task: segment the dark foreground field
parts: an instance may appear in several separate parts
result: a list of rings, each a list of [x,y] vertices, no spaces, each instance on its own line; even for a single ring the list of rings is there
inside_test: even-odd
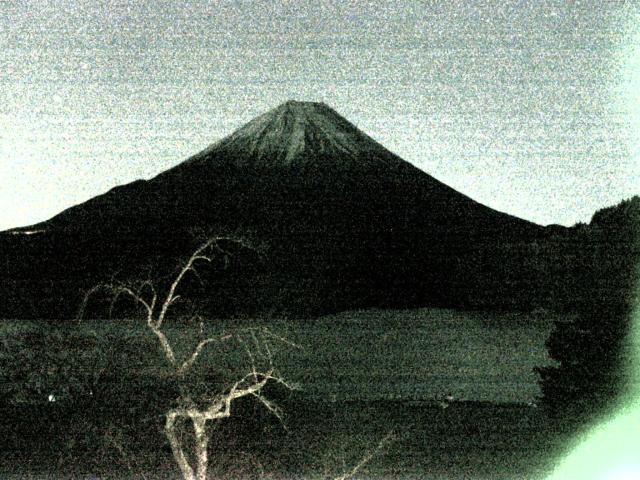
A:
[[[212,478],[337,478],[374,452],[370,462],[358,471],[358,478],[491,479],[543,478],[570,434],[532,402],[539,393],[532,367],[549,362],[544,345],[552,320],[538,315],[491,314],[425,309],[419,310],[346,312],[305,323],[289,320],[270,322],[269,327],[301,347],[282,347],[273,357],[283,377],[302,388],[293,392],[273,387],[267,392],[285,411],[284,426],[254,401],[245,399],[237,404],[232,418],[212,427]],[[2,322],[0,360],[0,476],[4,478],[178,478],[163,431],[163,414],[176,396],[162,374],[162,360],[153,337],[137,319],[123,322],[87,322],[48,326],[31,322]],[[242,349],[209,350],[201,366],[212,373],[246,363]],[[186,348],[193,340],[191,326],[175,326],[167,332],[179,348]],[[213,330],[230,329],[235,325],[218,323]],[[456,399],[448,404],[440,401],[449,392]]]
[[[224,422],[212,430],[212,478],[334,478],[348,471],[370,452],[376,455],[358,472],[358,478],[483,479],[533,479],[545,477],[567,438],[540,409],[518,406],[479,404],[454,404],[445,409],[431,405],[412,405],[400,402],[353,403],[321,403],[289,400],[282,403],[287,412],[285,423],[287,429],[249,404],[242,405],[236,418]],[[101,421],[89,421],[82,412],[48,407],[44,409],[4,411],[1,434],[3,439],[0,474],[4,478],[178,478],[169,449],[161,434],[162,418],[141,422],[127,417],[127,412],[108,412]],[[376,448],[391,431],[389,441]]]

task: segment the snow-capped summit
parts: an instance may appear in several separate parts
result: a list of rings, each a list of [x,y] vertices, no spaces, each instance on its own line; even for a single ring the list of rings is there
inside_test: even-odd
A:
[[[333,166],[339,169],[351,169],[364,164],[373,166],[377,164],[395,169],[404,162],[340,115],[324,103],[312,102],[288,101],[255,118],[230,135],[215,143],[192,158],[190,162],[206,162],[219,155],[232,159],[236,166],[248,166],[258,168],[306,167],[312,164],[332,162],[339,159]]]

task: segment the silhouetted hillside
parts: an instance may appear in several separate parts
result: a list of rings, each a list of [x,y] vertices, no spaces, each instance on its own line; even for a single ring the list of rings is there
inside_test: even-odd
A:
[[[558,323],[548,342],[549,354],[560,364],[555,367],[547,367],[539,369],[542,390],[546,401],[566,417],[581,420],[601,413],[602,409],[618,402],[625,389],[629,364],[632,310],[636,301],[636,284],[640,267],[640,197],[636,196],[615,206],[603,209],[595,213],[589,225],[575,226],[573,247],[575,251],[572,270],[568,269],[573,279],[573,310],[578,314],[575,321]]]
[[[545,284],[549,267],[544,258],[548,239],[567,234],[560,226],[548,229],[483,206],[407,163],[381,146],[324,104],[288,102],[248,123],[236,132],[179,165],[150,180],[132,182],[65,211],[45,223],[1,234],[2,295],[9,300],[0,307],[0,317],[65,318],[75,312],[83,291],[103,279],[166,275],[194,247],[202,233],[235,237],[260,248],[259,256],[244,250],[235,256],[235,264],[224,272],[213,272],[199,292],[212,315],[286,313],[307,315],[358,307],[450,306],[455,307],[530,309],[549,303]]]

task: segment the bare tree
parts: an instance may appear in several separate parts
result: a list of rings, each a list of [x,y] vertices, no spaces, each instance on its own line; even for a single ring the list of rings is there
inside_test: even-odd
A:
[[[98,291],[106,291],[111,297],[112,307],[120,297],[127,297],[142,308],[146,318],[146,326],[157,339],[164,360],[172,375],[179,379],[185,379],[207,349],[218,348],[223,344],[234,341],[247,353],[247,367],[245,373],[215,394],[194,396],[188,388],[182,389],[176,404],[165,413],[164,432],[169,443],[175,460],[184,480],[206,480],[209,464],[208,451],[209,435],[207,429],[207,423],[231,416],[233,403],[240,398],[250,396],[255,398],[272,413],[281,419],[281,409],[261,393],[268,382],[277,382],[288,388],[294,388],[286,383],[274,367],[272,353],[276,342],[295,345],[265,328],[250,328],[196,339],[186,353],[179,354],[170,341],[164,328],[168,313],[181,297],[178,292],[187,275],[192,274],[197,275],[196,266],[201,263],[210,263],[217,257],[228,258],[229,253],[221,245],[221,241],[236,241],[228,238],[215,237],[209,239],[197,248],[176,274],[169,285],[165,294],[160,295],[158,287],[150,280],[134,283],[113,282],[97,285],[86,294],[78,316],[82,318],[89,298]],[[190,422],[192,426],[193,455],[189,454],[177,430],[180,421]],[[200,332],[204,332],[204,319],[196,315],[201,324]]]

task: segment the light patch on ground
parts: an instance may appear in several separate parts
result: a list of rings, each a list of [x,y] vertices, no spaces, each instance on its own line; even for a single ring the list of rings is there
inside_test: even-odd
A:
[[[629,335],[629,347],[632,353],[628,357],[632,360],[627,366],[629,382],[628,392],[620,398],[621,408],[612,413],[613,419],[604,421],[578,438],[578,444],[562,462],[555,472],[547,480],[632,480],[640,479],[640,305],[636,305],[633,315],[632,329]],[[640,279],[640,265],[638,267],[638,279]],[[636,287],[640,292],[640,284]]]
[[[621,414],[612,420],[597,427],[585,435],[586,439],[576,447],[547,480],[635,480],[640,479],[640,404],[633,409],[629,412]]]

